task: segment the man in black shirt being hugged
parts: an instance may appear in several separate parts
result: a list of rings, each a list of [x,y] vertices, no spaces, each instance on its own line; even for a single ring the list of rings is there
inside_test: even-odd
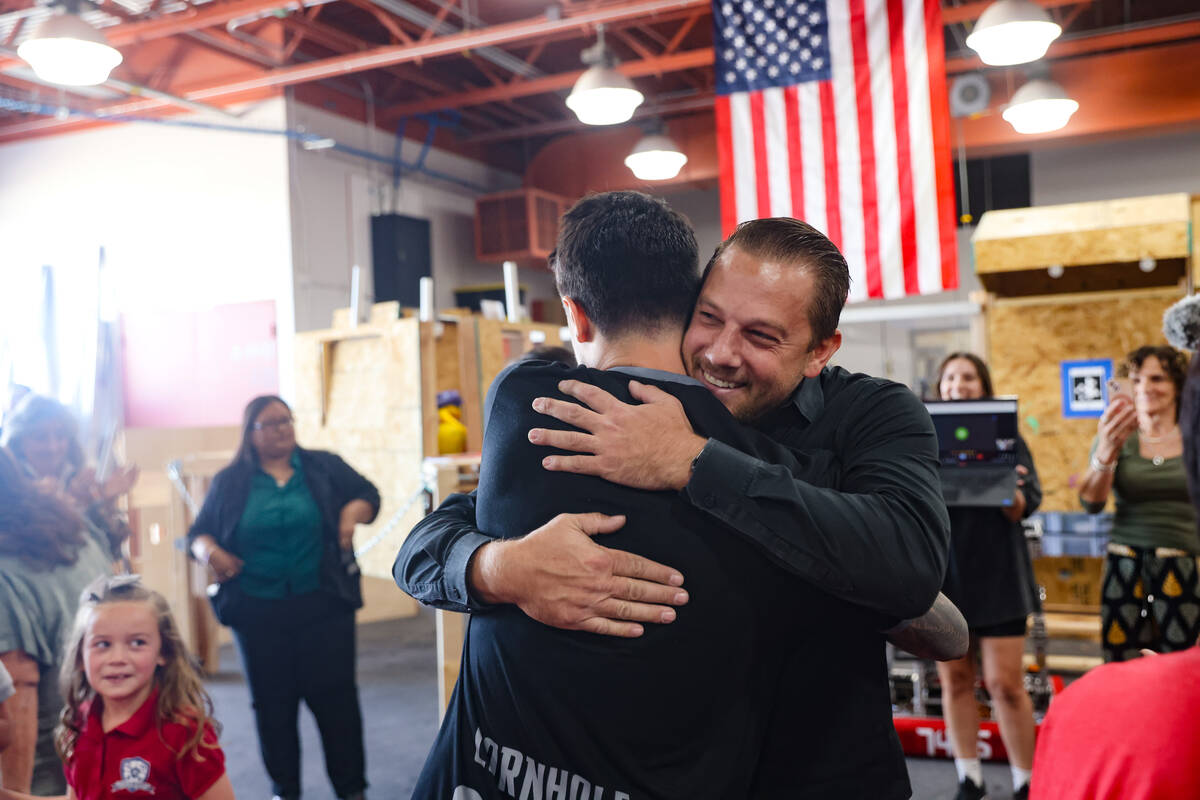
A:
[[[530,361],[512,366],[495,380],[489,394],[477,506],[479,527],[501,538],[519,538],[561,514],[585,509],[624,517],[608,524],[607,546],[670,565],[687,577],[688,601],[669,625],[652,627],[638,638],[615,638],[545,626],[510,605],[471,618],[458,686],[413,796],[422,800],[509,798],[557,800],[639,800],[643,798],[748,798],[784,661],[799,641],[823,641],[833,629],[879,630],[886,620],[795,580],[749,541],[730,532],[721,521],[692,507],[678,492],[633,490],[595,477],[542,470],[546,449],[529,442],[528,430],[546,422],[532,407],[536,397],[568,398],[556,388],[563,379],[585,380],[630,403],[629,380],[651,385],[678,398],[696,431],[738,450],[779,463],[817,485],[837,468],[828,449],[793,453],[740,425],[712,393],[685,374],[679,345],[699,288],[695,237],[684,219],[664,204],[639,193],[619,192],[587,197],[563,216],[554,268],[581,367]],[[822,364],[833,353],[815,353]]]

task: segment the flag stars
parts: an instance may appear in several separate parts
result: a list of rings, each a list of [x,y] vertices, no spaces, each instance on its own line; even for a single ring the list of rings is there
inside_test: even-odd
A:
[[[743,57],[736,59],[735,68],[740,71],[745,70],[748,65],[747,59]]]
[[[774,56],[778,53],[779,49],[776,43],[771,42],[766,45],[766,53],[771,56]]]
[[[820,34],[812,36],[810,41],[812,45],[818,47],[822,44],[823,38]]]
[[[773,20],[767,20],[763,27],[766,32],[771,33],[775,32],[777,28],[777,23]]]
[[[821,16],[819,12],[814,12],[808,15],[808,22],[813,25],[819,24],[821,20]]]
[[[723,53],[724,60],[729,61],[733,61],[736,57],[736,51],[731,48],[727,48]]]
[[[779,73],[779,69],[776,65],[771,65],[767,71],[769,77],[773,79],[778,77]]]
[[[722,5],[722,11],[723,15],[727,17],[733,14],[734,10],[733,3],[727,2]]]
[[[765,56],[758,56],[755,63],[760,68],[765,68],[768,62]]]
[[[802,68],[800,62],[793,61],[789,67],[789,71],[794,75],[799,74]]]
[[[825,63],[823,58],[818,57],[813,60],[812,64],[813,70],[819,70],[823,68]]]
[[[760,33],[755,36],[754,43],[759,47],[765,46],[767,39],[766,34]]]
[[[758,74],[757,69],[751,68],[747,70],[746,69],[745,74],[748,81],[751,81],[755,80]]]
[[[753,14],[753,19],[757,22],[762,22],[765,18],[765,12],[761,9],[756,9]]]

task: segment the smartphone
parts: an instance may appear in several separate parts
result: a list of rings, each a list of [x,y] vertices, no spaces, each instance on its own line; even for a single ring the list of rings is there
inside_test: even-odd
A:
[[[1133,396],[1130,378],[1113,377],[1107,383],[1109,404],[1116,396],[1123,395],[1131,400]]]

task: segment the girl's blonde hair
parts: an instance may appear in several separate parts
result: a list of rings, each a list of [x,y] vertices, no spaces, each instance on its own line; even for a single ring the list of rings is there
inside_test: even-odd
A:
[[[201,747],[216,748],[221,726],[212,716],[213,706],[164,597],[157,592],[143,586],[138,575],[119,575],[97,579],[82,592],[78,611],[61,674],[60,685],[65,705],[56,731],[55,742],[59,756],[65,762],[71,759],[85,720],[84,707],[98,696],[86,677],[83,658],[84,640],[96,608],[104,604],[124,602],[146,603],[157,618],[164,664],[155,668],[154,682],[159,691],[155,714],[156,724],[161,735],[163,724],[176,721],[195,731],[175,757],[182,758],[188,754],[202,759]],[[206,730],[210,725],[215,735],[205,739]]]

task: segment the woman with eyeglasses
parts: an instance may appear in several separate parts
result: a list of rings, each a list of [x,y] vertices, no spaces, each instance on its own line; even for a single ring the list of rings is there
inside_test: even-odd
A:
[[[218,619],[233,629],[250,689],[263,761],[277,798],[293,800],[301,795],[298,707],[302,698],[314,715],[320,731],[328,774],[337,796],[343,800],[359,800],[366,787],[362,722],[355,676],[355,612],[362,604],[359,571],[351,548],[355,526],[375,519],[381,498],[375,486],[334,453],[302,448],[296,442],[291,410],[279,396],[259,396],[245,408],[241,444],[232,462],[216,475],[189,535],[192,555],[210,568],[219,583],[211,602]]]

